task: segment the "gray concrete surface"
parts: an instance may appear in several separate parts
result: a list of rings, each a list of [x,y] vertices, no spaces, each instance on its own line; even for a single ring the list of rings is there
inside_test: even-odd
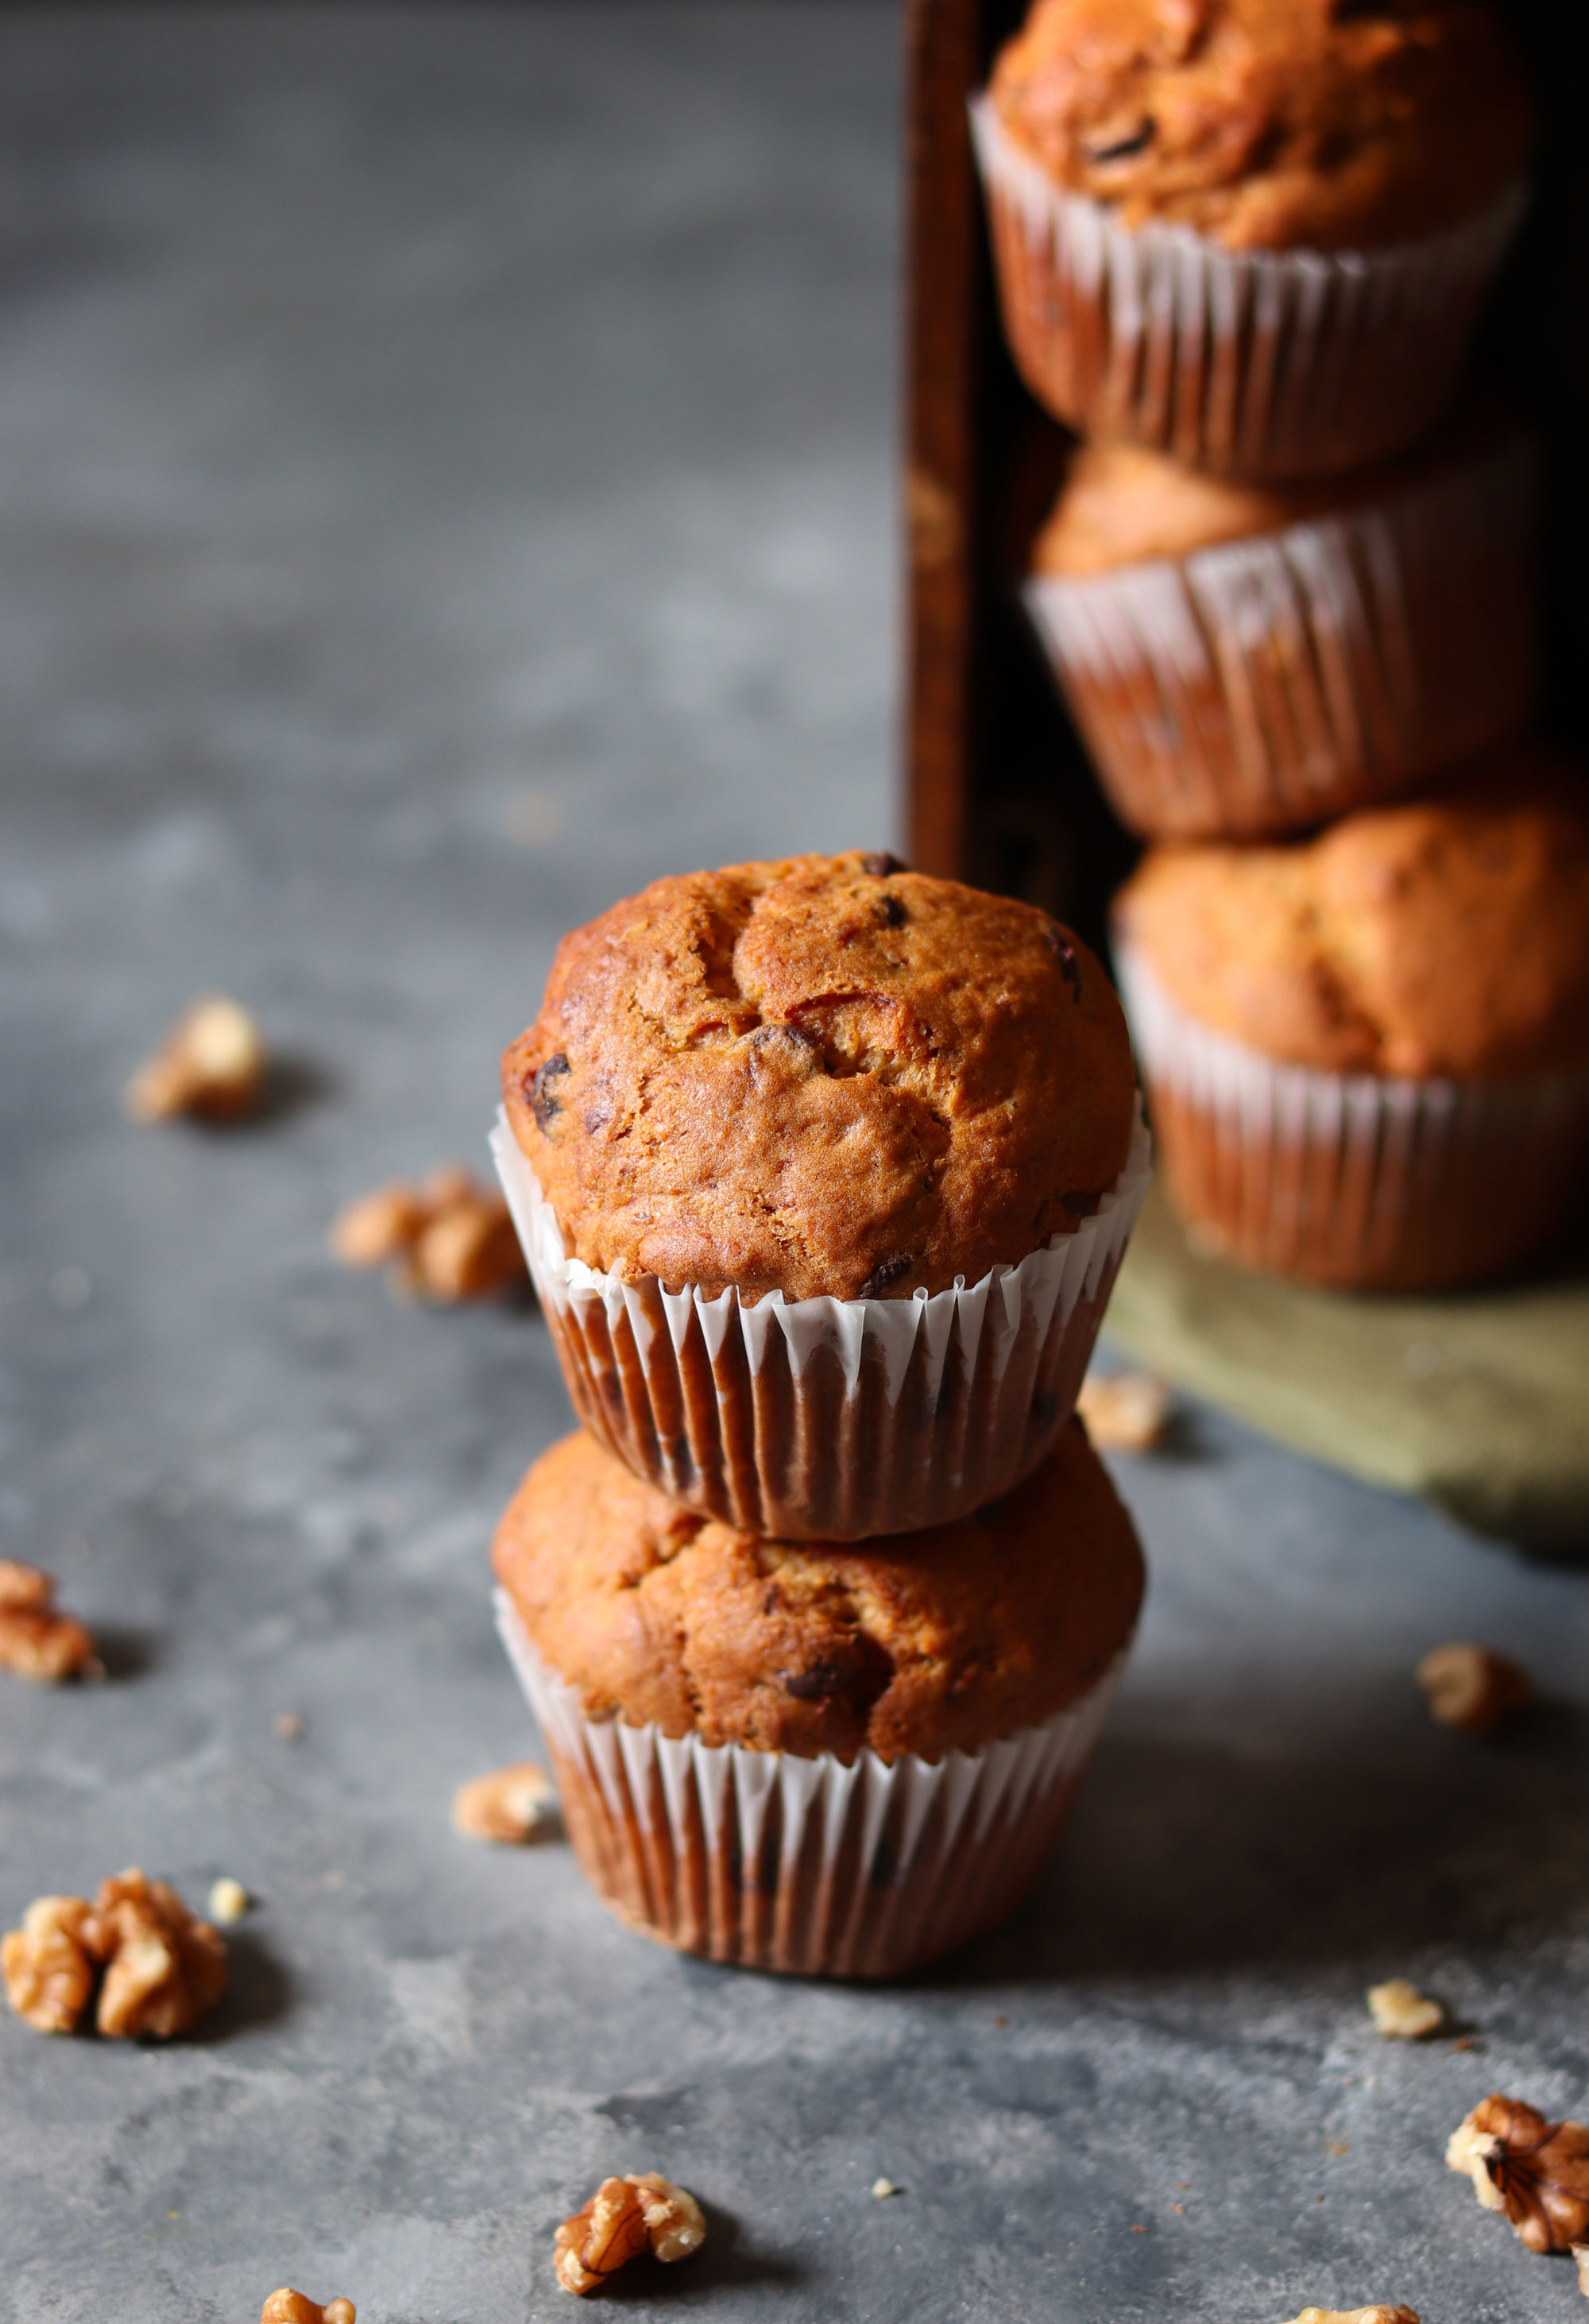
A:
[[[1278,2320],[1307,2302],[1409,2299],[1431,2324],[1581,2314],[1570,2268],[1533,2259],[1440,2165],[1446,2134],[1489,2088],[1589,2110],[1589,1578],[1526,1565],[1191,1411],[1170,1453],[1118,1465],[1156,1575],[1143,1639],[1077,1822],[1037,1897],[1001,1935],[939,1973],[888,1991],[786,1987],[671,1959],[606,1918],[561,1848],[487,1853],[448,1831],[452,1788],[531,1739],[486,1613],[489,1527],[522,1466],[568,1420],[544,1331],[527,1312],[422,1313],[328,1261],[322,1236],[337,1201],[386,1174],[482,1150],[498,1047],[528,1019],[558,930],[664,865],[890,835],[897,92],[889,7],[8,10],[0,20],[0,946],[4,1002],[0,1551],[43,1562],[113,1646],[104,1686],[49,1693],[0,1680],[0,1917],[135,1859],[199,1896],[225,1870],[263,1900],[236,1941],[234,1992],[199,2037],[162,2050],[47,2040],[0,2018],[0,2314],[76,2324],[251,2319],[277,2282],[355,2298],[365,2324],[487,2324],[567,2313],[548,2270],[553,2227],[605,2171],[661,2167],[700,2192],[714,2230],[700,2259],[612,2295],[640,2316]],[[297,1072],[290,1103],[246,1133],[136,1132],[118,1117],[118,1085],[178,1006],[212,985],[246,997]],[[1408,1675],[1421,1649],[1455,1632],[1523,1653],[1553,1698],[1530,1728],[1493,1749],[1431,1729]],[[1361,1992],[1390,1971],[1427,1981],[1476,2037],[1469,2051],[1377,2043]]]

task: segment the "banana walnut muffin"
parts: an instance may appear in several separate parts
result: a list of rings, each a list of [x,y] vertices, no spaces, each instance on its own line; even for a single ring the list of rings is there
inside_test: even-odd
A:
[[[905,1298],[1016,1263],[1094,1212],[1126,1165],[1133,1122],[1134,1075],[1122,1014],[1108,978],[1086,946],[1039,910],[859,853],[756,863],[664,878],[562,940],[537,1020],[503,1056],[506,1116],[573,1258],[616,1277],[761,1296]]]

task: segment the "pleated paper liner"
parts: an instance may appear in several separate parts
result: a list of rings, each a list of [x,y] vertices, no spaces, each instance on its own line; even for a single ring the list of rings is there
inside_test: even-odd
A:
[[[1308,825],[1402,789],[1423,775],[1520,731],[1528,718],[1536,676],[1532,583],[1533,455],[1527,438],[1513,435],[1461,470],[1418,481],[1374,503],[1264,535],[1086,576],[1032,576],[1024,597],[1112,801],[1133,829],[1158,839],[1256,835]]]
[[[588,1430],[633,1471],[682,1503],[747,1529],[786,1539],[849,1540],[947,1523],[1000,1497],[1042,1460],[1070,1416],[1150,1172],[1150,1142],[1139,1110],[1126,1167],[1095,1214],[1019,1263],[928,1297],[786,1300],[776,1291],[746,1306],[732,1287],[713,1297],[690,1286],[669,1292],[654,1277],[628,1283],[570,1259],[531,1164],[501,1119],[491,1144],[577,1412]]]
[[[1206,1249],[1279,1275],[1337,1287],[1396,1291],[1434,1290],[1483,1281],[1511,1267],[1550,1233],[1580,1188],[1589,1149],[1589,1073],[1487,1083],[1337,1074],[1278,1062],[1193,1019],[1170,1001],[1138,949],[1115,942],[1115,965],[1153,1115],[1164,1180],[1170,1202]]]
[[[866,1978],[900,1975],[994,1928],[1032,1885],[1058,1840],[1124,1664],[1125,1646],[1086,1695],[1047,1722],[970,1754],[950,1750],[937,1764],[909,1755],[888,1764],[867,1749],[850,1766],[831,1754],[810,1758],[665,1737],[656,1726],[587,1720],[577,1692],[551,1670],[529,1639],[505,1591],[496,1592],[497,1626],[543,1734],[558,1781],[566,1828],[583,1869],[601,1897],[630,1924],[679,1949],[725,1963],[779,1972]]]
[[[1005,333],[1017,367],[1031,392],[1056,418],[1082,431],[1130,438],[1198,467],[1254,479],[1335,473],[1385,458],[1419,438],[1442,414],[1464,360],[1481,300],[1520,224],[1528,196],[1520,183],[1477,217],[1418,241],[1363,254],[1233,250],[1182,226],[1123,227],[1108,207],[1060,189],[1008,137],[985,94],[972,103],[973,135],[986,193]]]

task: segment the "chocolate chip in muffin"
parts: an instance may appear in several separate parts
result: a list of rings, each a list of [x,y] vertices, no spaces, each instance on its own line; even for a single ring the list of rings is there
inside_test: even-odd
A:
[[[879,908],[880,916],[884,924],[890,927],[898,927],[906,924],[909,915],[903,901],[896,895],[890,893],[884,897]]]
[[[864,1299],[882,1296],[887,1287],[910,1270],[915,1254],[904,1252],[895,1254],[879,1262],[864,1281],[859,1296]]]
[[[867,874],[881,878],[905,872],[910,868],[898,857],[886,850],[864,854],[862,859],[862,868]]]
[[[543,1134],[550,1134],[550,1124],[561,1109],[561,1100],[546,1086],[550,1082],[570,1072],[568,1057],[560,1052],[542,1062],[531,1078],[528,1093],[529,1104],[538,1127]]]

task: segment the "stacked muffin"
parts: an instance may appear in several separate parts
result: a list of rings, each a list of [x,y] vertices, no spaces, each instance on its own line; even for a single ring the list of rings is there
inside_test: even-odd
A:
[[[1278,1271],[1344,1286],[1422,1288],[1472,1281],[1513,1262],[1557,1221],[1589,1146],[1589,795],[1578,776],[1516,742],[1533,702],[1532,447],[1500,400],[1472,395],[1448,418],[1478,301],[1521,215],[1530,107],[1519,69],[1494,14],[1474,0],[1039,0],[974,109],[1010,346],[1027,385],[1053,415],[1086,434],[1035,549],[1025,599],[1109,795],[1123,820],[1153,844],[1115,908],[1115,951],[1172,1198],[1206,1245]]]
[[[762,863],[661,880],[562,941],[537,1021],[506,1053],[496,1157],[583,1432],[554,1446],[529,1472],[498,1530],[499,1621],[555,1761],[570,1837],[596,1888],[628,1920],[684,1949],[767,1969],[892,1974],[991,1927],[1030,1882],[1062,1822],[1133,1629],[1143,1581],[1135,1535],[1071,1411],[1149,1171],[1121,1006],[1087,948],[1039,911],[856,853]]]

